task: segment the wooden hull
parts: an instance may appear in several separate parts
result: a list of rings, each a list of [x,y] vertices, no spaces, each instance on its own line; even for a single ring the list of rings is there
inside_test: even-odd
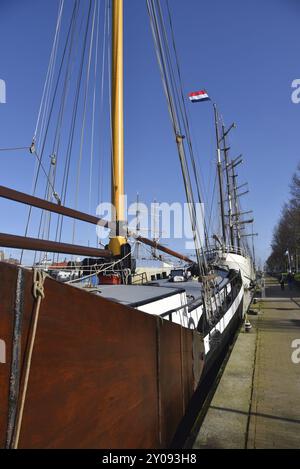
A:
[[[45,298],[41,301],[40,313],[34,345],[18,448],[163,448],[168,447],[183,416],[200,378],[203,366],[204,348],[200,334],[172,323],[47,278],[45,282]],[[37,305],[32,293],[33,283],[33,272],[0,262],[0,341],[5,352],[4,363],[0,363],[0,447],[11,447],[14,437],[16,420],[24,387],[24,373],[32,330],[33,316]]]

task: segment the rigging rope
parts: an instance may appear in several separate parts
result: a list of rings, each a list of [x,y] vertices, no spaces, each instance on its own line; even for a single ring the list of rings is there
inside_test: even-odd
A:
[[[44,100],[47,88],[49,88],[48,86],[48,82],[55,59],[54,57],[56,56],[58,39],[59,34],[61,25],[61,22],[64,4],[64,0],[61,0],[60,3],[58,13],[58,17],[56,27],[55,35],[53,43],[47,72],[42,95],[41,101],[38,113],[37,121],[34,133],[33,139],[35,142],[37,135],[40,121],[43,105],[44,107]]]
[[[154,39],[156,51],[162,79],[168,105],[170,115],[176,139],[186,194],[192,225],[193,236],[198,265],[201,273],[205,272],[207,268],[206,261],[201,241],[197,220],[191,180],[183,142],[183,136],[181,130],[178,106],[176,96],[178,97],[175,82],[173,78],[174,74],[170,62],[169,50],[166,44],[167,40],[166,36],[162,32],[163,28],[162,23],[164,22],[161,14],[158,18],[155,5],[153,0],[147,0],[147,4],[151,27]]]
[[[75,124],[76,120],[79,96],[78,85],[78,79],[77,84],[75,95],[75,99],[73,105],[72,113],[70,121],[70,126],[67,149],[65,158],[65,162],[62,182],[61,189],[63,203],[65,206],[69,177],[69,173],[71,156],[73,144]],[[78,3],[78,7],[75,16],[73,30],[74,34],[72,34],[70,48],[70,60],[68,63],[65,79],[69,82],[75,66],[75,62],[77,50],[80,48],[79,44],[79,40],[82,36],[81,31],[82,31],[83,23],[84,18],[82,17],[75,39],[75,32],[79,17],[79,9],[80,3]],[[58,215],[55,236],[55,241],[61,240],[62,227],[64,218],[62,215]],[[57,254],[57,263],[59,258],[59,254]],[[55,255],[54,253],[53,260],[54,260]]]
[[[87,41],[88,29],[90,17],[91,7],[91,0],[90,0],[88,17],[87,18],[84,36],[84,40],[81,54],[81,58],[79,67],[79,71],[75,95],[75,99],[72,114],[71,125],[68,144],[66,162],[65,166],[62,186],[63,190],[62,197],[63,204],[65,204],[67,193],[68,180],[69,176],[71,159],[74,140],[74,136],[77,118],[80,95],[84,65],[85,54]],[[60,216],[56,235],[60,243],[61,240],[64,217]]]
[[[60,142],[61,140],[61,131],[65,108],[66,101],[69,90],[69,80],[71,73],[71,60],[74,43],[74,35],[76,26],[77,14],[77,9],[72,23],[71,34],[67,63],[63,86],[62,94],[57,122],[53,144],[51,156],[50,157],[51,159],[48,175],[50,179],[52,176],[52,183],[54,187],[56,178],[56,171],[58,162]],[[46,236],[49,240],[50,232],[50,227],[52,215],[51,212],[46,212],[42,210],[40,221],[38,234],[38,238],[40,237],[41,229],[42,224],[44,216],[48,217],[48,222],[47,233],[44,229],[43,240]],[[48,183],[47,185],[44,198],[48,200],[52,199],[53,194],[50,193]],[[35,253],[34,263],[36,261],[36,257],[37,253]],[[43,254],[41,251],[40,256],[41,260]],[[53,254],[53,263],[54,259],[55,254]],[[46,225],[46,220],[43,224]]]
[[[200,204],[205,236],[206,245],[208,245],[208,232],[204,216],[204,210],[202,200],[201,191],[197,168],[191,136],[189,122],[183,89],[183,85],[178,56],[175,39],[174,30],[168,0],[167,1],[167,9],[172,40],[172,43],[178,80],[176,79],[173,66],[170,49],[168,43],[167,32],[164,24],[162,11],[158,1],[158,5],[160,20],[163,30],[164,46],[168,59],[171,77],[174,83],[173,87],[176,94],[175,102],[178,102],[178,106],[177,113],[180,112],[185,132],[185,136],[189,147],[189,154],[191,162],[193,175],[195,181],[198,200],[199,204]],[[176,84],[177,80],[178,87]]]
[[[71,64],[72,55],[74,48],[74,43],[75,33],[77,21],[78,11],[78,6],[77,8],[72,26],[67,63],[66,68],[63,87],[61,101],[55,134],[52,150],[52,154],[55,154],[57,158],[59,150],[61,138],[61,132],[67,97],[70,87],[70,79],[72,71],[74,64],[74,59]]]
[[[91,137],[90,165],[89,172],[90,170],[89,179],[89,190],[88,209],[88,213],[91,213],[92,197],[92,177],[93,173],[94,151],[94,142],[95,124],[96,102],[97,77],[98,59],[98,52],[99,30],[100,4],[100,1],[98,1],[97,14],[97,25],[95,43],[95,47],[94,70],[94,86],[93,93],[92,114]]]
[[[24,147],[16,147],[4,148],[0,148],[0,151],[12,151],[25,150],[29,150],[30,146],[26,146]]]
[[[91,274],[87,275],[78,279],[71,280],[65,283],[71,284],[74,283],[78,282],[77,283],[92,277],[95,275],[97,275],[102,272],[106,272],[104,271],[110,270],[116,265],[120,263],[129,256],[131,255],[131,251],[128,253],[122,258],[115,261],[104,269],[94,270],[96,271]]]
[[[213,202],[215,198],[216,189],[217,177],[217,169],[215,172],[215,175],[213,187],[212,200],[210,206],[210,212],[208,220],[208,222],[207,226],[208,232],[210,231],[212,216],[213,206]]]
[[[56,84],[52,101],[45,133],[41,151],[40,155],[41,155],[36,168],[35,175],[33,181],[32,195],[35,195],[39,176],[41,167],[41,163],[43,156],[44,151],[51,118],[54,106],[55,99],[57,92],[63,64],[72,25],[74,20],[74,16],[76,12],[77,4],[78,0],[76,0],[73,10],[69,28],[67,35],[66,42],[61,61],[60,65]],[[32,210],[31,205],[29,208],[26,226],[25,228],[25,232],[24,236],[26,237],[28,233],[31,218]],[[35,141],[33,137],[33,141],[31,147],[33,153],[35,150]],[[24,251],[22,249],[20,257],[20,263],[22,263]],[[60,21],[60,14],[59,14],[57,22],[58,24]],[[50,57],[50,61],[52,60]]]
[[[54,187],[51,181],[50,180],[49,175],[46,171],[42,162],[42,160],[37,153],[35,149],[33,153],[35,155],[44,174],[47,180],[47,182],[50,187],[52,191],[52,194],[56,200],[59,206],[60,204],[61,206],[61,201],[57,192],[56,192]]]
[[[181,83],[181,76],[179,71],[179,84],[178,86],[174,75],[166,31],[165,30],[162,12],[160,6],[159,0],[147,0],[147,4],[151,27],[154,39],[158,61],[171,119],[176,138],[177,147],[183,176],[186,195],[192,226],[193,238],[199,271],[202,275],[203,287],[204,292],[203,296],[206,318],[210,323],[213,319],[213,309],[210,278],[207,275],[209,268],[206,258],[205,252],[203,248],[197,220],[193,190],[185,148],[183,141],[184,137],[180,127],[182,122],[187,136],[189,155],[196,184],[199,190],[198,194],[201,202],[199,183],[198,183],[196,167],[190,135],[186,112],[184,111],[185,105],[182,101],[183,95]],[[159,16],[157,14],[155,4],[158,5]],[[179,69],[179,64],[177,59],[177,68]],[[205,227],[206,239],[207,241],[207,232]],[[179,90],[181,88],[181,99]]]
[[[87,109],[87,102],[89,86],[90,78],[90,70],[91,66],[92,50],[94,34],[94,29],[96,13],[96,2],[94,8],[92,24],[92,30],[90,40],[90,44],[88,57],[87,70],[87,74],[85,84],[84,98],[83,109],[83,118],[81,130],[80,147],[77,169],[77,174],[75,194],[75,210],[78,206],[78,201],[80,185],[81,166],[82,160],[84,139],[85,135],[85,129]],[[84,42],[84,53],[86,48],[88,31],[90,20],[91,11],[92,5],[92,1],[90,0],[88,14],[87,25],[85,37]],[[73,224],[73,228],[72,241],[73,245],[75,241],[76,220],[74,218]],[[83,59],[84,61],[84,54]]]
[[[102,115],[104,115],[104,90],[105,68],[105,64],[106,42],[109,43],[109,0],[105,0],[104,23],[104,35],[102,57],[102,66],[101,87],[100,108],[102,111]],[[98,180],[98,203],[101,203],[103,198],[103,159],[99,157]],[[109,121],[110,125],[110,145],[112,145],[111,138],[112,138],[111,121],[111,116]],[[109,67],[107,64],[108,70],[109,75]],[[107,51],[109,55],[109,47]]]

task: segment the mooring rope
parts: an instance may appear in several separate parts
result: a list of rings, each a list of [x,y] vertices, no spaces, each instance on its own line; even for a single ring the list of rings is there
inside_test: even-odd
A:
[[[25,366],[25,372],[24,383],[21,396],[20,407],[17,417],[12,448],[17,450],[19,442],[20,432],[22,424],[24,409],[28,386],[29,378],[31,367],[33,350],[35,342],[37,328],[39,317],[41,301],[45,298],[44,286],[44,282],[47,275],[43,270],[33,269],[33,295],[36,301],[36,307],[34,313],[32,331],[27,358]]]

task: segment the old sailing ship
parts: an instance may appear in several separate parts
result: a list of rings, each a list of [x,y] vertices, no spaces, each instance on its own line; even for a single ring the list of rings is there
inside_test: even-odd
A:
[[[221,234],[213,236],[216,245],[209,250],[208,255],[214,257],[214,262],[219,266],[240,271],[244,287],[247,292],[248,299],[246,301],[250,302],[250,297],[249,293],[254,289],[256,282],[254,240],[255,233],[249,233],[245,232],[245,226],[254,222],[252,217],[244,219],[244,215],[252,214],[252,210],[243,212],[240,201],[241,197],[249,192],[248,189],[240,191],[249,184],[245,183],[238,185],[238,175],[236,169],[243,161],[242,154],[232,160],[229,157],[230,146],[228,146],[227,135],[236,125],[234,122],[227,130],[222,122],[220,133],[219,113],[216,104],[213,103],[216,138],[217,169],[220,206]],[[252,237],[252,251],[247,241],[248,237]],[[222,151],[224,155],[223,162],[221,156]],[[223,173],[225,173],[225,181],[223,181]]]
[[[190,204],[197,262],[158,243],[141,236],[134,236],[138,241],[181,260],[186,267],[167,278],[151,284],[131,285],[130,280],[133,268],[133,260],[121,197],[124,193],[123,156],[123,0],[112,0],[112,171],[113,175],[112,200],[116,210],[116,218],[110,222],[67,207],[54,191],[52,178],[48,185],[52,197],[43,199],[1,186],[0,197],[37,208],[49,213],[115,229],[108,246],[102,249],[4,233],[0,233],[0,246],[45,252],[86,256],[84,278],[77,284],[59,282],[44,273],[44,269],[19,267],[0,263],[0,338],[1,352],[0,375],[0,430],[1,448],[161,448],[169,446],[201,377],[214,363],[242,319],[243,311],[244,286],[240,271],[217,266],[215,260],[211,265],[200,240],[184,140],[181,122],[170,94],[168,100],[188,200]],[[147,4],[165,89],[170,89],[168,66],[164,52],[160,3],[148,0]],[[100,283],[88,289],[83,281],[91,276],[88,266],[99,274]],[[68,36],[72,38],[74,23],[81,2],[75,1]],[[96,18],[97,2],[90,1],[88,18]],[[103,265],[109,266],[109,275],[103,280]],[[36,153],[35,141],[30,152]],[[63,0],[60,5],[60,18],[63,5]]]

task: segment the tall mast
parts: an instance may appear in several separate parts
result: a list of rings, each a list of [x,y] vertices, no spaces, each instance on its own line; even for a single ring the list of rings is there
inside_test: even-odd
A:
[[[223,191],[222,168],[221,158],[220,143],[219,135],[218,122],[218,113],[216,105],[217,104],[213,104],[214,111],[215,125],[216,136],[217,148],[217,161],[218,179],[219,185],[220,203],[221,213],[222,235],[224,244],[226,244],[226,227],[225,223],[224,202]]]
[[[234,199],[235,211],[235,219],[236,233],[237,247],[240,248],[241,246],[241,241],[240,224],[239,207],[238,200],[237,185],[236,181],[237,179],[237,175],[235,171],[235,166],[236,165],[232,164],[232,170],[233,190]]]
[[[139,197],[139,193],[137,193],[136,202],[136,234],[138,238],[140,235],[140,214]],[[137,241],[136,244],[136,259],[139,259],[140,249],[140,241]]]
[[[115,237],[111,238],[109,245],[110,249],[114,255],[121,255],[121,246],[126,243],[125,237],[120,235],[121,224],[125,221],[124,204],[124,109],[123,86],[123,0],[113,0],[112,3],[112,136],[113,140],[112,145],[112,203],[115,209],[115,215],[116,233]]]
[[[222,134],[224,157],[225,162],[226,180],[227,187],[228,209],[228,219],[230,234],[230,242],[232,247],[234,247],[234,231],[232,219],[232,200],[231,189],[229,171],[228,150],[227,146],[226,145],[226,135],[228,132],[226,133],[224,124],[222,124]]]

